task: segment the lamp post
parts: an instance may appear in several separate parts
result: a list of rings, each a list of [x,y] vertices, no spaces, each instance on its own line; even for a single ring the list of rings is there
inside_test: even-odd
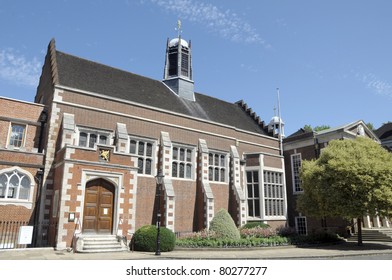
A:
[[[163,183],[164,177],[164,176],[161,169],[155,177],[156,181],[156,189],[157,209],[157,239],[156,250],[155,255],[159,255],[161,254],[160,249],[160,225],[161,221],[160,204],[161,188]]]

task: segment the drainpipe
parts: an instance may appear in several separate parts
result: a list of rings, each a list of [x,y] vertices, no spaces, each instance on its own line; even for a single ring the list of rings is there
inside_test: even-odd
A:
[[[40,117],[39,118],[39,122],[41,123],[40,128],[40,133],[38,147],[38,153],[42,153],[43,149],[42,145],[43,141],[44,128],[47,121],[47,112],[46,107],[41,113]]]
[[[33,247],[37,247],[37,241],[39,229],[39,212],[41,195],[41,191],[43,178],[44,173],[45,172],[41,169],[37,171],[37,176],[35,176],[35,178],[37,181],[37,189],[35,201],[34,218],[34,223],[33,242]]]

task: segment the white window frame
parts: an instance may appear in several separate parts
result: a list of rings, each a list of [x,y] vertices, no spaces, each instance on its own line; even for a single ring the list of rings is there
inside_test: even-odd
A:
[[[263,216],[263,205],[262,200],[263,202],[262,191],[263,190],[261,187],[262,183],[261,172],[259,168],[247,168],[245,171],[246,191],[246,202],[247,210],[246,215],[247,213],[248,220],[261,220]],[[260,216],[256,216],[252,215],[249,214],[249,203],[248,178],[248,172],[257,172],[258,178],[258,188],[259,196],[257,199],[259,202],[259,210]],[[256,199],[257,198],[252,197],[253,202],[253,204]],[[254,212],[255,207],[253,207],[253,215],[255,211]],[[253,184],[252,189],[255,188]]]
[[[26,124],[15,122],[10,122],[8,136],[7,143],[6,147],[9,148],[18,149],[22,149],[24,148],[26,144],[26,140],[27,134],[28,125]],[[22,135],[21,145],[19,146],[12,145],[10,142],[11,140],[12,128],[15,126],[19,126],[24,127],[23,136]]]
[[[295,194],[299,193],[303,193],[303,190],[301,186],[301,183],[299,175],[300,175],[300,171],[302,164],[302,157],[301,153],[291,154],[291,165],[292,181],[293,193]],[[295,164],[295,157],[299,157],[299,167],[296,165]],[[298,171],[297,169],[298,167]]]
[[[300,235],[304,235],[304,236],[308,235],[307,222],[306,216],[296,216],[295,219],[295,226],[296,232]],[[302,222],[299,221],[302,220]],[[304,229],[304,233],[303,231]]]
[[[18,167],[14,167],[0,170],[0,175],[6,174],[11,174],[9,177],[6,175],[7,180],[7,184],[5,187],[4,192],[8,197],[9,186],[8,184],[10,179],[14,176],[18,176],[19,180],[20,180],[19,184],[16,188],[16,198],[9,198],[9,197],[0,198],[0,205],[7,205],[11,204],[19,206],[23,206],[28,209],[32,209],[34,190],[35,192],[35,184],[34,177],[28,172]],[[27,199],[18,199],[20,188],[21,188],[20,183],[24,177],[29,180],[29,191]]]
[[[211,151],[210,149],[208,156],[208,178],[209,182],[214,183],[227,183],[228,177],[228,167],[227,169],[228,163],[228,155],[229,154],[216,151]],[[218,163],[216,163],[216,158],[218,155]],[[215,171],[218,170],[218,174],[216,177],[216,175]],[[210,159],[212,154],[212,164]],[[223,177],[222,174],[222,170],[223,172]],[[223,160],[222,162],[222,158],[223,156]]]
[[[277,218],[280,219],[285,218],[286,209],[285,204],[286,197],[285,193],[284,180],[284,171],[279,171],[264,169],[263,172],[263,185],[262,192],[263,190],[262,198],[263,196],[264,216],[267,219],[273,219]],[[275,178],[273,179],[267,182],[267,178]],[[269,177],[267,173],[271,173]],[[278,179],[280,174],[280,180]]]
[[[91,149],[96,149],[97,144],[98,145],[111,145],[111,139],[112,133],[107,131],[92,129],[87,128],[79,127],[77,131],[77,146],[79,147]],[[81,133],[86,133],[87,135],[86,146],[80,145],[80,137]],[[90,147],[91,135],[95,135],[97,136],[96,141],[93,145],[93,147]],[[104,144],[99,141],[101,136],[105,136],[106,138],[106,143]]]
[[[175,143],[173,143],[171,150],[171,177],[176,179],[189,180],[194,180],[195,176],[195,152],[196,148],[193,146],[184,145]],[[183,164],[184,166],[184,177],[180,177],[180,165]],[[176,162],[177,166],[177,175],[173,176],[174,171],[173,167]],[[191,173],[189,178],[187,175],[187,165],[190,165],[190,171]],[[182,160],[180,155],[181,151],[182,148],[184,151],[184,160]],[[187,160],[187,151],[190,151],[191,154],[190,161]],[[175,151],[176,148],[177,150],[177,156],[176,160],[174,157]]]
[[[128,150],[129,153],[134,156],[138,158],[137,163],[141,158],[143,161],[143,172],[139,173],[139,165],[137,166],[138,168],[138,175],[155,176],[156,174],[155,161],[156,163],[156,150],[157,144],[156,140],[149,139],[132,136],[129,136],[128,145],[129,145]],[[150,174],[146,174],[146,162],[151,159],[151,172]],[[131,141],[136,141],[136,144],[135,153],[131,153]],[[143,155],[139,155],[139,147],[140,142],[144,143]],[[147,156],[147,144],[151,144],[152,145],[151,150],[151,156]]]

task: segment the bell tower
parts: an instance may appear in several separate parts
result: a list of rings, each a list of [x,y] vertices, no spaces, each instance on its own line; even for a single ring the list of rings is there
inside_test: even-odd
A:
[[[192,79],[192,67],[191,44],[190,40],[188,45],[188,42],[181,38],[180,31],[181,33],[181,23],[182,22],[178,21],[178,37],[171,40],[167,39],[166,54],[165,65],[163,82],[175,93],[180,97],[188,100],[195,101],[194,92],[194,82]]]

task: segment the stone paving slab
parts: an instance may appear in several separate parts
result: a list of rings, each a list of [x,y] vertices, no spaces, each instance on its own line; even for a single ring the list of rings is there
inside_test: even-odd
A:
[[[76,253],[65,251],[57,251],[51,248],[13,249],[0,250],[0,260],[132,260],[155,259],[197,259],[201,260],[212,259],[278,259],[286,260],[291,259],[325,259],[334,257],[366,255],[387,254],[392,254],[392,242],[378,243],[366,243],[362,246],[358,246],[355,242],[346,242],[338,244],[331,245],[304,247],[289,246],[275,247],[232,249],[178,249],[171,252],[162,252],[160,257],[151,252],[130,252],[96,253]]]

